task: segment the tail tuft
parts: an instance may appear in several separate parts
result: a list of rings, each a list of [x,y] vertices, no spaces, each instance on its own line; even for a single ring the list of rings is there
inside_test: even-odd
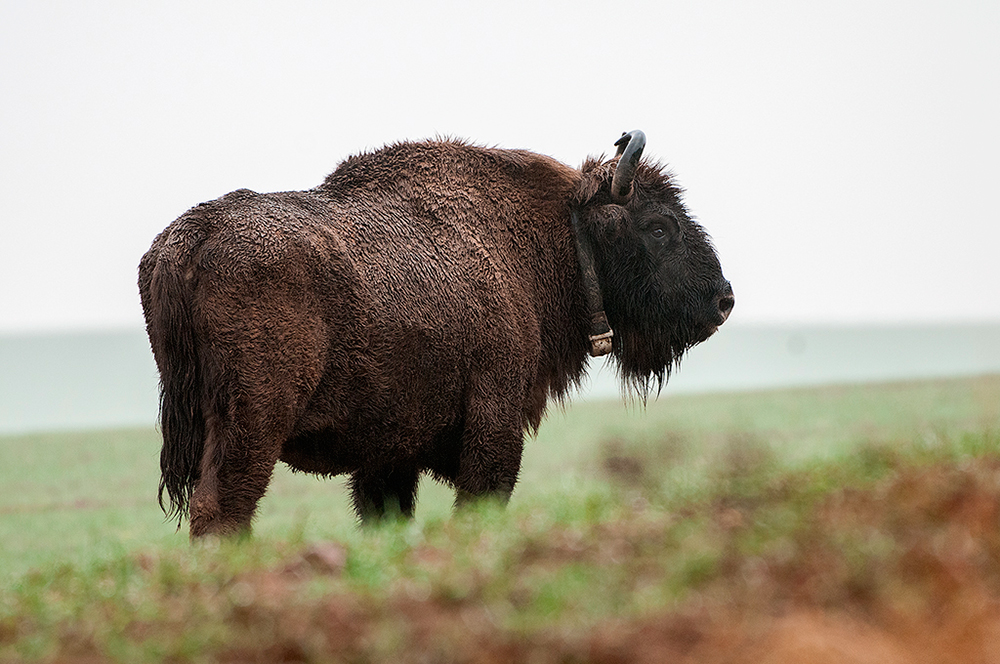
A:
[[[158,502],[168,519],[178,518],[178,522],[188,515],[192,492],[200,476],[200,468],[205,442],[206,429],[203,408],[203,374],[193,316],[194,279],[185,279],[185,265],[165,251],[155,257],[152,248],[140,266],[140,284],[149,337],[160,375],[160,401],[159,418],[163,442],[160,458],[161,477],[158,490]],[[164,491],[169,503],[164,501]]]

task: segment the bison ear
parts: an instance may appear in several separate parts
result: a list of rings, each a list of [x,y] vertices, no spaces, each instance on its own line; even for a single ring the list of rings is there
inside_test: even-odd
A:
[[[612,180],[612,197],[615,202],[620,204],[625,202],[631,194],[633,180],[636,168],[644,148],[646,139],[644,133],[638,129],[624,134],[614,143],[618,148],[616,156],[620,158]]]

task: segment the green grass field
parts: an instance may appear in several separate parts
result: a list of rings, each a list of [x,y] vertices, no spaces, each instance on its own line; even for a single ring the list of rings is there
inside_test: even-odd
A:
[[[0,437],[0,661],[525,661],[642,661],[634,635],[652,630],[665,648],[710,648],[713,621],[683,622],[712,607],[744,616],[783,616],[790,606],[865,616],[881,626],[915,622],[929,605],[943,606],[934,565],[908,567],[916,532],[941,545],[971,537],[958,552],[973,587],[995,600],[1000,576],[1000,468],[1000,375],[977,378],[730,394],[663,396],[645,406],[586,401],[554,409],[526,450],[520,483],[506,511],[489,504],[453,516],[450,491],[429,481],[422,482],[416,521],[358,530],[340,479],[322,480],[280,469],[260,507],[252,541],[189,546],[186,531],[166,522],[156,503],[159,440],[156,431],[143,429]],[[987,515],[959,533],[967,513]]]

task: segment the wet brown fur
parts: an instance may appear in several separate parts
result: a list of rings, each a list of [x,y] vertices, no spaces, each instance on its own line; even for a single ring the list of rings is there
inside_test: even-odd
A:
[[[329,476],[350,473],[355,510],[363,520],[394,512],[412,515],[418,478],[424,471],[455,487],[459,500],[487,495],[508,497],[518,477],[524,433],[538,427],[549,398],[561,399],[580,379],[586,367],[588,326],[569,218],[574,208],[603,247],[598,257],[610,322],[617,332],[615,354],[626,380],[639,384],[650,375],[663,375],[711,324],[704,322],[669,332],[682,337],[646,348],[633,339],[664,327],[656,321],[625,321],[657,294],[655,283],[625,304],[613,289],[626,282],[651,283],[649,256],[640,261],[630,220],[652,206],[677,208],[710,256],[703,280],[719,289],[724,280],[707,239],[686,215],[667,174],[645,165],[636,176],[636,190],[626,207],[611,204],[607,194],[615,160],[590,160],[580,171],[532,152],[481,148],[454,140],[399,144],[346,159],[320,186],[308,191],[261,194],[242,189],[189,210],[161,233],[139,263],[139,287],[150,340],[161,378],[161,499],[166,490],[170,514],[190,517],[191,536],[247,532],[277,460],[297,470]],[[670,310],[683,297],[661,305],[668,317],[694,320],[703,315]],[[618,245],[631,247],[635,267],[612,255]],[[624,270],[631,278],[608,277]]]

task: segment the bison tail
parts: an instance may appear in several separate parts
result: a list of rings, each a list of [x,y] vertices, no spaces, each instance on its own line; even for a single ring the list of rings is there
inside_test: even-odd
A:
[[[147,319],[148,331],[160,374],[160,401],[159,418],[163,442],[160,458],[161,477],[158,490],[158,502],[168,519],[181,519],[188,514],[193,490],[199,479],[207,432],[204,408],[204,371],[193,319],[193,284],[172,261],[158,261],[150,286],[151,305]],[[169,508],[164,501],[164,491],[169,499]]]

